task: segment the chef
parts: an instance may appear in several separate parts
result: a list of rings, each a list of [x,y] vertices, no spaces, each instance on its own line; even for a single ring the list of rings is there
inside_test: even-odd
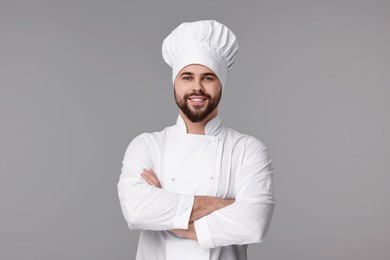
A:
[[[238,45],[235,35],[224,25],[216,21],[208,20],[181,24],[167,36],[163,43],[162,50],[164,60],[172,67],[172,75],[174,95],[179,111],[176,124],[154,133],[144,133],[134,138],[129,145],[124,156],[122,170],[118,184],[118,192],[121,209],[130,229],[141,229],[136,260],[247,260],[247,248],[248,244],[261,242],[267,231],[272,217],[274,206],[271,159],[266,146],[256,138],[223,126],[218,115],[218,106],[226,81],[227,72],[232,68],[238,49]]]

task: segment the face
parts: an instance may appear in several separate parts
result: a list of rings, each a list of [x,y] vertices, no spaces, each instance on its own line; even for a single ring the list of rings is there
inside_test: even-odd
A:
[[[215,113],[222,95],[222,89],[220,81],[216,75],[212,70],[205,66],[197,64],[192,64],[183,68],[177,75],[174,84],[174,93],[176,102],[181,111],[187,116],[187,118],[193,122],[200,122],[207,118],[211,113]]]

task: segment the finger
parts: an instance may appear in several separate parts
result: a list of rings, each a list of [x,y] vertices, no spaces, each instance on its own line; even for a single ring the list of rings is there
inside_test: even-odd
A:
[[[159,181],[157,177],[148,171],[145,171],[143,172],[145,176],[155,184],[159,183]]]
[[[151,179],[156,186],[157,187],[161,188],[161,185],[159,180],[155,173],[151,170],[144,169],[144,173],[150,178],[148,179]]]
[[[148,182],[148,184],[152,185],[151,181],[148,176],[148,175],[143,172],[142,171],[141,176],[144,180]]]
[[[155,186],[159,188],[161,188],[161,186],[158,180],[158,179],[155,178],[149,174],[144,172],[142,172],[141,175],[148,183],[149,184]]]
[[[170,231],[170,232],[180,237],[183,237],[183,230],[177,229],[172,229],[168,231]]]
[[[143,172],[142,171],[141,176],[149,183],[147,184],[154,185],[155,185],[155,184],[152,178],[147,174]]]
[[[145,172],[151,175],[152,176],[156,177],[157,179],[157,177],[154,171],[150,169],[144,169],[144,173]]]

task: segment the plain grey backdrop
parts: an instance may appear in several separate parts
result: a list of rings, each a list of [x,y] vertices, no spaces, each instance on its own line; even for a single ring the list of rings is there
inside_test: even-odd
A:
[[[306,1],[302,0],[270,1],[172,1],[95,1],[91,0],[45,1],[0,0],[0,260],[134,259],[138,240],[138,232],[128,230],[119,207],[116,187],[125,150],[132,138],[143,132],[157,131],[175,123],[178,111],[174,101],[170,70],[161,57],[161,41],[181,22],[213,18],[229,26],[239,39],[240,48],[234,69],[229,73],[220,108],[220,115],[224,125],[257,137],[269,147],[275,170],[276,209],[271,227],[264,243],[249,246],[250,259],[291,260],[367,259],[390,260],[389,238],[390,228],[389,178],[390,132],[390,1]]]

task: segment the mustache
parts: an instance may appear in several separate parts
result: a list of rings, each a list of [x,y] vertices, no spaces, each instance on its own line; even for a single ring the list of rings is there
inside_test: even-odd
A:
[[[208,99],[211,99],[211,96],[209,94],[202,92],[194,92],[184,95],[184,99],[187,99],[192,96],[201,96]]]

